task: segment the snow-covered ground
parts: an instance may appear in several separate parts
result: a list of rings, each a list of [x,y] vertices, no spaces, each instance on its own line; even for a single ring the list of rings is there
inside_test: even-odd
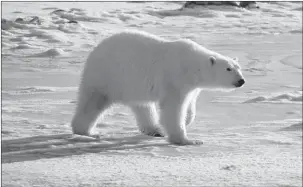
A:
[[[178,10],[183,3],[179,2],[100,2],[2,2],[2,29],[2,132],[2,186],[182,186],[302,186],[302,2],[284,2],[258,3],[260,9],[249,10],[232,7],[213,7]],[[96,126],[102,140],[71,135],[70,122],[75,108],[77,88],[82,68],[88,54],[103,38],[125,29],[139,29],[171,39],[182,37],[191,39],[223,54],[233,57],[238,57],[247,81],[244,87],[232,92],[201,92],[197,107],[197,116],[194,124],[188,127],[189,137],[203,140],[205,144],[198,146],[176,146],[167,143],[164,138],[155,138],[143,135],[138,132],[134,116],[126,106],[114,105],[101,122]],[[23,21],[13,22],[18,18],[23,18]],[[31,18],[30,16],[38,16],[39,20]],[[67,23],[71,20],[79,23]]]

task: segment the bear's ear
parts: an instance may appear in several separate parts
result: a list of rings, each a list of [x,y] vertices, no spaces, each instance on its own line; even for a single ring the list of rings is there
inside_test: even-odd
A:
[[[232,59],[235,61],[238,62],[238,57],[236,57]]]
[[[210,56],[209,60],[210,60],[212,67],[216,62],[216,58],[214,56]]]

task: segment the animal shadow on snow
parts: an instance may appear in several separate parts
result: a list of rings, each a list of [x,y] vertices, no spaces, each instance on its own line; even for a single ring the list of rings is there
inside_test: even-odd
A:
[[[137,149],[149,147],[160,147],[169,145],[164,139],[157,143],[148,140],[155,139],[159,139],[161,138],[150,137],[145,135],[139,134],[131,136],[127,136],[126,134],[121,135],[124,137],[100,137],[99,139],[69,134],[59,134],[57,135],[50,135],[36,136],[16,139],[6,140],[2,140],[1,146],[2,154],[2,163],[7,163],[27,161],[50,158],[62,157],[75,155],[79,155],[89,153],[104,153],[108,151],[116,150],[120,150]]]

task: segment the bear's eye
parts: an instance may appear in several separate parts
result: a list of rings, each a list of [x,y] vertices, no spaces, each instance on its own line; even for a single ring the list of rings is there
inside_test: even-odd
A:
[[[231,71],[231,68],[228,68],[225,70],[230,71]]]

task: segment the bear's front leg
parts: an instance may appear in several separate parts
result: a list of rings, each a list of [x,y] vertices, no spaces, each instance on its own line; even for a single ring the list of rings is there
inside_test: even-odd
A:
[[[195,119],[196,111],[196,101],[194,100],[192,100],[189,104],[188,108],[187,106],[186,115],[186,123],[185,121],[186,126],[190,125],[194,120]]]
[[[185,120],[187,111],[188,103],[185,102],[185,97],[180,94],[176,92],[171,92],[161,99],[160,104],[161,115],[160,118],[160,122],[163,126],[168,136],[168,141],[174,144],[181,145],[193,145],[202,144],[202,142],[198,140],[189,140],[187,137],[186,129],[185,124]]]
[[[189,104],[187,108],[186,121],[186,126],[190,125],[194,120],[196,115],[196,105],[197,99],[199,95],[201,90],[199,89],[197,89],[195,90],[187,96],[187,100],[189,100]]]
[[[132,105],[131,108],[134,113],[136,117],[137,124],[139,128],[140,131],[145,134],[151,136],[160,137],[164,137],[164,135],[161,131],[161,130],[157,125],[159,121],[159,119],[155,104],[153,103],[154,104],[138,105]]]

